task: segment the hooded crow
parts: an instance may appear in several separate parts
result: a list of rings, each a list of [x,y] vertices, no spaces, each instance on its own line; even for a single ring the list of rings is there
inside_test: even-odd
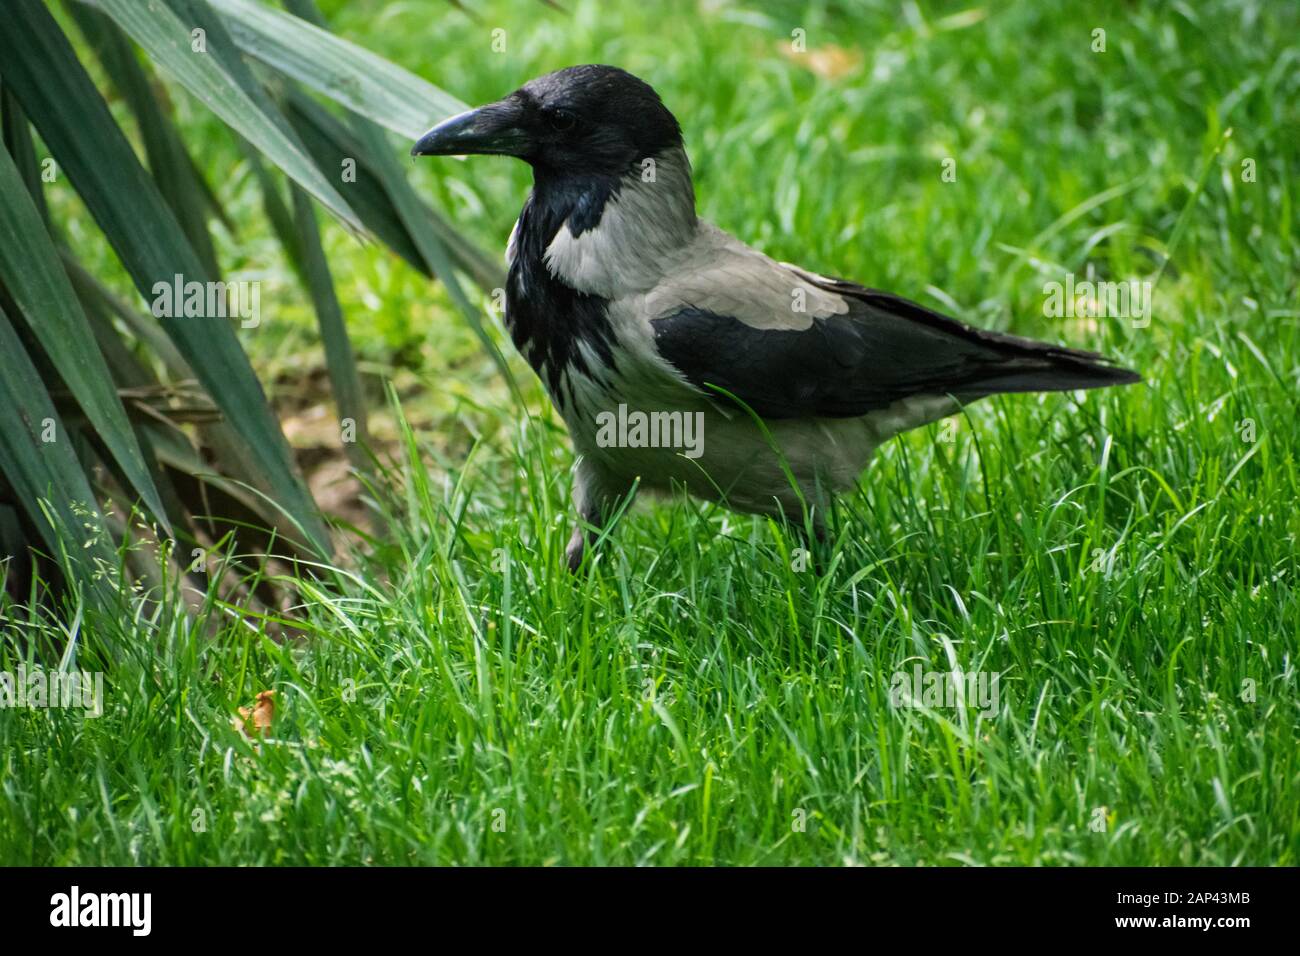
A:
[[[503,154],[531,165],[535,182],[509,240],[505,321],[514,343],[541,379],[568,427],[578,454],[573,497],[580,520],[566,551],[571,568],[579,568],[587,545],[638,486],[666,491],[676,486],[740,512],[798,517],[806,506],[818,535],[830,495],[852,488],[882,441],[955,412],[966,402],[997,393],[1077,390],[1137,382],[1141,377],[1094,353],[973,328],[902,297],[773,260],[696,216],[694,189],[679,124],[649,85],[617,67],[588,65],[567,68],[533,80],[500,101],[445,120],[417,140],[412,155]]]

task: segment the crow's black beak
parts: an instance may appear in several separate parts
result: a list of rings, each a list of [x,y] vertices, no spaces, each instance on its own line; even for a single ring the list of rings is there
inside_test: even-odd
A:
[[[410,151],[413,156],[428,155],[500,154],[521,157],[528,152],[532,144],[531,138],[519,125],[523,111],[508,99],[454,116],[433,127],[416,142]]]

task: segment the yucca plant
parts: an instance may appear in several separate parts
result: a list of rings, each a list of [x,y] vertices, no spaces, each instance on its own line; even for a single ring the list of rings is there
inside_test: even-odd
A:
[[[489,289],[501,283],[497,266],[415,195],[396,159],[404,145],[437,120],[466,108],[454,97],[366,50],[327,32],[312,0],[287,0],[285,11],[250,0],[71,0],[63,8],[84,42],[76,47],[43,0],[7,0],[0,40],[0,101],[4,143],[0,163],[0,558],[42,551],[77,576],[114,561],[114,542],[142,527],[147,537],[177,544],[188,565],[191,545],[213,545],[238,528],[245,546],[318,560],[330,554],[329,532],[292,460],[290,449],[236,335],[237,314],[256,293],[223,281],[208,223],[224,214],[173,120],[156,73],[209,107],[243,146],[262,191],[268,217],[316,311],[340,424],[356,439],[348,447],[355,466],[365,467],[366,411],[356,367],[318,230],[316,203],[355,233],[372,235],[418,269],[438,279],[508,377],[508,372],[460,278]],[[72,185],[139,292],[136,302],[120,298],[71,255],[41,193],[50,162]],[[139,158],[76,51],[89,50],[136,123],[146,156]],[[105,525],[106,514],[134,514],[144,520]],[[38,163],[32,129],[51,157]]]

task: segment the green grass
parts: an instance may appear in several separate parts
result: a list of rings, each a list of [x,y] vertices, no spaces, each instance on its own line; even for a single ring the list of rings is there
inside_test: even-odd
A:
[[[227,579],[195,618],[124,592],[117,616],[5,609],[0,670],[74,640],[82,669],[117,647],[100,719],[65,710],[0,710],[0,861],[8,863],[1045,864],[1296,864],[1300,855],[1300,762],[1297,745],[1300,313],[1293,188],[1300,179],[1300,11],[1286,3],[1108,4],[1077,14],[1056,3],[990,4],[956,21],[961,5],[769,3],[568,4],[573,16],[505,0],[476,4],[478,24],[438,3],[329,3],[335,29],[475,102],[494,99],[533,75],[573,62],[618,62],[651,81],[684,123],[702,214],[777,257],[893,290],[983,325],[1106,351],[1147,375],[1146,385],[1101,394],[1004,397],[972,406],[951,435],[936,425],[889,444],[836,518],[836,546],[825,574],[802,570],[787,530],[683,500],[638,505],[607,542],[588,577],[564,570],[570,455],[563,430],[527,371],[530,417],[519,412],[439,290],[335,229],[327,240],[362,358],[385,370],[403,343],[419,341],[421,395],[403,400],[412,429],[377,490],[391,526],[303,587],[301,606],[269,623],[242,615]],[[529,182],[521,165],[489,159],[422,165],[416,176],[488,246],[501,247]],[[1182,221],[1176,252],[1158,281],[1151,324],[1045,318],[1043,284],[1065,275],[1154,279]],[[920,663],[925,670],[998,673],[999,710],[892,707],[891,677]],[[249,211],[222,254],[279,273],[234,150],[218,141],[203,161],[231,204]],[[264,371],[313,344],[309,318],[287,286],[285,309],[245,341]],[[232,713],[267,687],[280,694],[274,737],[256,752],[229,727]],[[783,50],[797,26],[812,50],[858,49],[861,62],[829,80]],[[199,142],[212,122],[184,103]],[[495,27],[507,29],[508,53],[489,52]],[[946,157],[957,159],[956,182],[940,179]],[[1096,27],[1106,29],[1106,53],[1091,52]]]

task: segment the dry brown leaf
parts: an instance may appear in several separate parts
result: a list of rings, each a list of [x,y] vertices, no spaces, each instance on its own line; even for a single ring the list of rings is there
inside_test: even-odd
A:
[[[232,721],[235,729],[250,739],[256,736],[264,737],[270,734],[274,717],[274,701],[275,691],[267,690],[257,694],[253,708],[238,707],[238,716]],[[253,732],[249,732],[248,725],[251,724]]]

